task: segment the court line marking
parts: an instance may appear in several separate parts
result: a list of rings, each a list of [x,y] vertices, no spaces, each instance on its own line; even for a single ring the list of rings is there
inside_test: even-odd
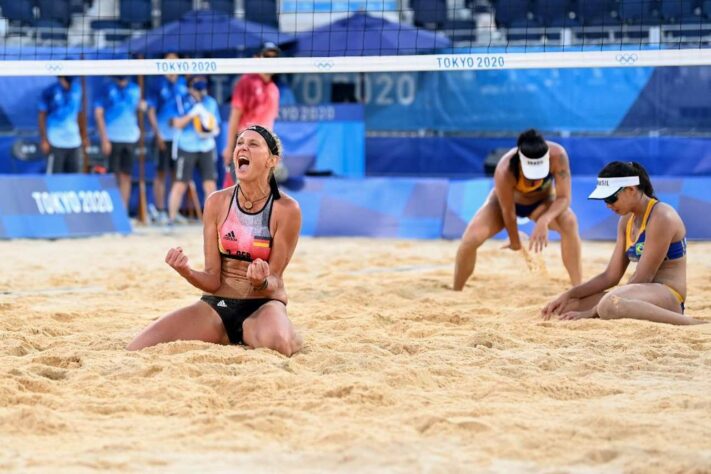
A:
[[[347,272],[348,275],[355,275],[375,273],[400,272],[418,271],[425,270],[431,270],[447,268],[451,268],[453,264],[429,264],[427,265],[406,265],[387,268],[371,268]]]
[[[88,293],[105,291],[105,288],[100,286],[92,286],[88,287],[70,287],[48,288],[44,288],[32,290],[20,290],[14,291],[10,290],[0,291],[0,296],[22,296],[45,295],[52,294],[75,293]]]

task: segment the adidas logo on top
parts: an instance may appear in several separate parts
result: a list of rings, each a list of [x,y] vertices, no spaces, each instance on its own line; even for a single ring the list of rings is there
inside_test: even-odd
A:
[[[224,235],[224,239],[226,240],[235,241],[237,240],[235,235],[234,231],[231,231]]]

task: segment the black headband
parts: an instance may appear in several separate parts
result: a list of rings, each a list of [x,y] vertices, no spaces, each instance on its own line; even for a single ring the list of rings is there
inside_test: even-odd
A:
[[[279,153],[277,142],[272,133],[267,129],[259,125],[252,125],[243,130],[243,132],[249,130],[254,131],[264,138],[272,155],[279,155],[278,151]]]

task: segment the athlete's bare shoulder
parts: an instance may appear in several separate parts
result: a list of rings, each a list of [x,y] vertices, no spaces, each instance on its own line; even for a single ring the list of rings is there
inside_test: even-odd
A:
[[[281,198],[275,201],[275,205],[282,209],[285,214],[289,215],[295,213],[300,213],[300,206],[298,202],[293,197],[281,191],[280,190]]]
[[[567,160],[567,152],[565,148],[561,145],[559,143],[550,141],[546,141],[549,147],[551,159],[562,157],[565,157]]]
[[[205,212],[212,211],[218,211],[228,204],[233,194],[234,190],[234,186],[232,186],[221,190],[217,190],[211,193],[205,200],[204,208]]]
[[[495,174],[508,173],[509,168],[511,159],[517,151],[518,149],[516,146],[505,153],[499,160],[495,169]]]
[[[273,220],[274,229],[285,229],[287,235],[291,233],[297,236],[301,227],[302,217],[301,210],[298,202],[290,196],[280,191],[281,196],[279,200],[274,201],[273,214],[274,219]]]
[[[675,227],[679,226],[683,226],[683,222],[680,216],[674,207],[664,202],[657,202],[654,207],[654,211],[650,217],[650,223],[653,221],[665,226],[671,226]]]
[[[546,144],[547,143],[549,147],[554,147],[558,149],[564,149],[564,147],[560,144],[557,142],[550,140],[546,140]]]
[[[234,195],[236,184],[223,189],[212,192],[207,198],[206,203],[209,199],[217,202],[221,202],[225,200],[229,200]]]

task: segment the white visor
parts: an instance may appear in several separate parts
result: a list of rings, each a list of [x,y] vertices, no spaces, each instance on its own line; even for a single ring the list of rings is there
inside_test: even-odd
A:
[[[523,173],[526,178],[530,180],[536,180],[545,178],[549,174],[550,166],[550,153],[548,150],[541,158],[530,158],[524,155],[519,148],[518,152]]]
[[[617,177],[597,178],[597,185],[593,192],[588,197],[588,199],[604,199],[613,195],[621,188],[631,186],[638,186],[640,183],[638,176],[630,176],[626,177]]]

